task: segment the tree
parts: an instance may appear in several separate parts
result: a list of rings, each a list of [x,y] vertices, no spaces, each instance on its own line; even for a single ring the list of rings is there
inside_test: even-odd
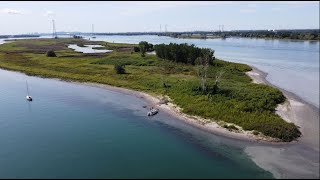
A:
[[[139,52],[140,50],[140,48],[136,46],[134,46],[134,52]]]
[[[146,49],[145,45],[143,44],[139,45],[139,46],[142,58],[143,57],[145,57]]]
[[[207,58],[202,57],[198,57],[195,62],[197,66],[197,73],[200,83],[201,90],[204,92],[206,92],[206,83],[207,75],[207,71],[209,64],[207,61]]]
[[[199,78],[200,84],[201,89],[203,93],[207,92],[207,74],[209,66],[213,64],[213,55],[214,51],[211,50],[206,48],[202,48],[204,49],[201,49],[201,56],[196,59],[195,63],[197,67],[197,74]]]
[[[219,87],[218,86],[218,85],[221,80],[222,76],[224,72],[225,71],[220,71],[216,74],[215,78],[215,82],[213,86],[213,93],[216,93],[217,92]]]
[[[145,41],[141,41],[140,43],[139,41],[139,47],[143,45],[144,45],[145,51],[145,52],[149,52],[154,50],[153,46],[154,45]]]
[[[114,68],[117,74],[125,74],[125,67],[124,69],[125,65],[124,64],[116,63],[115,65],[114,63]]]
[[[163,59],[165,59],[179,63],[191,64],[193,65],[195,64],[195,60],[199,57],[208,56],[209,60],[209,64],[211,65],[213,64],[214,56],[213,57],[214,52],[213,50],[206,48],[200,48],[196,47],[192,44],[193,45],[189,45],[185,43],[183,44],[179,44],[171,43],[168,45],[163,44],[155,45],[154,47],[157,56]]]

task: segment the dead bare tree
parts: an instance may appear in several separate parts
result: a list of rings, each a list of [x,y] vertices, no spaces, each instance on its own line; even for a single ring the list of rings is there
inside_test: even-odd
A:
[[[220,71],[216,73],[214,86],[213,87],[213,92],[216,93],[218,89],[218,85],[221,80],[222,76],[224,73],[224,71]]]
[[[198,57],[196,60],[197,70],[197,74],[200,82],[200,86],[203,92],[206,92],[207,88],[206,86],[207,76],[208,69],[211,56],[208,54],[206,54],[202,57]]]
[[[225,71],[221,71],[217,72],[215,79],[215,84],[218,84],[220,81],[224,72]]]

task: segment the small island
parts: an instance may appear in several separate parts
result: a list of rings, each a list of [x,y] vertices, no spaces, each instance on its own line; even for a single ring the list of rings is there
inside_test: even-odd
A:
[[[267,85],[253,83],[251,78],[246,73],[253,69],[249,66],[244,64],[228,62],[215,58],[213,49],[201,48],[186,44],[166,44],[153,45],[147,42],[142,42],[135,44],[114,43],[99,41],[91,41],[79,38],[62,38],[60,39],[33,39],[13,40],[12,42],[0,45],[0,68],[23,72],[29,75],[60,79],[68,81],[106,85],[142,92],[158,100],[154,105],[170,107],[170,110],[174,109],[181,116],[188,117],[201,126],[212,124],[218,125],[212,127],[225,129],[231,132],[246,134],[265,140],[288,142],[295,140],[300,137],[301,133],[295,124],[287,122],[274,112],[276,107],[287,100],[280,90]],[[68,44],[75,44],[80,47],[91,45],[100,45],[92,49],[107,50],[113,50],[106,53],[81,53],[68,48]]]

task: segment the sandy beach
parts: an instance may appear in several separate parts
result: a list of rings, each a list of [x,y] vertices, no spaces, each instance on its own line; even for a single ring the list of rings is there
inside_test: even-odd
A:
[[[90,86],[102,88],[109,90],[123,93],[136,96],[136,97],[144,99],[149,105],[152,104],[162,112],[165,112],[172,115],[177,118],[189,124],[197,127],[201,129],[214,134],[241,140],[255,142],[259,142],[265,144],[292,144],[297,143],[297,141],[287,142],[282,142],[278,139],[269,137],[262,135],[254,135],[252,132],[254,131],[244,131],[241,127],[234,125],[240,130],[234,131],[230,131],[227,129],[222,127],[222,124],[226,124],[230,125],[230,123],[219,122],[213,121],[196,116],[192,116],[182,113],[181,108],[171,102],[168,96],[169,102],[165,104],[163,103],[159,103],[163,97],[159,96],[151,95],[147,93],[127,89],[113,86],[95,83],[78,83]],[[288,100],[285,104],[278,106],[276,113],[280,115],[286,121],[294,123],[306,130],[301,117],[306,117],[315,118],[307,111],[310,110],[309,106],[306,106],[298,100],[292,95],[288,93],[284,93]],[[253,83],[262,83],[270,85],[265,79],[267,74],[253,67],[253,71],[247,72],[247,75],[253,79]],[[303,131],[303,136],[308,142],[312,142],[316,146],[314,139],[314,134],[310,135],[310,131],[308,132]],[[314,131],[319,133],[316,128]]]
[[[297,125],[302,133],[302,136],[298,139],[298,143],[288,146],[252,146],[245,148],[245,152],[249,155],[256,164],[266,170],[271,171],[276,178],[302,179],[307,178],[319,179],[319,109],[316,107],[306,102],[294,94],[271,84],[266,79],[267,74],[252,66],[253,70],[246,73],[252,78],[255,83],[264,83],[279,89],[283,92],[287,99],[284,104],[280,104],[276,109],[276,113],[288,122],[292,122]]]
[[[114,91],[136,96],[136,97],[144,99],[148,104],[153,106],[154,108],[158,108],[161,112],[165,112],[191,125],[199,128],[208,132],[218,135],[241,140],[253,142],[259,142],[269,144],[291,144],[296,142],[282,142],[278,139],[273,138],[261,135],[256,135],[252,134],[252,131],[244,131],[240,126],[234,125],[240,130],[236,131],[231,131],[219,125],[219,122],[211,122],[207,119],[202,118],[197,116],[192,116],[185,114],[181,112],[181,108],[174,104],[170,102],[166,104],[159,103],[163,97],[159,96],[151,95],[146,93],[127,89],[118,87],[95,83],[80,83],[76,82],[74,83],[85,85],[96,87],[103,88],[107,90]],[[232,123],[224,123],[230,125]]]
[[[301,130],[302,136],[297,140],[301,143],[305,144],[310,147],[315,149],[315,150],[319,151],[319,109],[316,107],[306,102],[294,94],[276,86],[268,82],[266,79],[267,74],[256,68],[252,66],[253,70],[252,71],[245,73],[252,78],[254,83],[263,83],[281,90],[287,99],[285,103],[279,105],[276,109],[276,113],[288,122],[291,122],[300,127],[300,132]]]

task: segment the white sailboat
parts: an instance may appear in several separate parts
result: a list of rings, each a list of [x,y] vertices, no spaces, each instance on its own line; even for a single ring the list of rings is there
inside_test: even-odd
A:
[[[94,36],[94,25],[92,23],[92,39],[93,39],[97,38]]]
[[[28,101],[32,101],[32,97],[30,96],[29,95],[28,84],[26,80],[27,91],[27,95],[26,98]]]

